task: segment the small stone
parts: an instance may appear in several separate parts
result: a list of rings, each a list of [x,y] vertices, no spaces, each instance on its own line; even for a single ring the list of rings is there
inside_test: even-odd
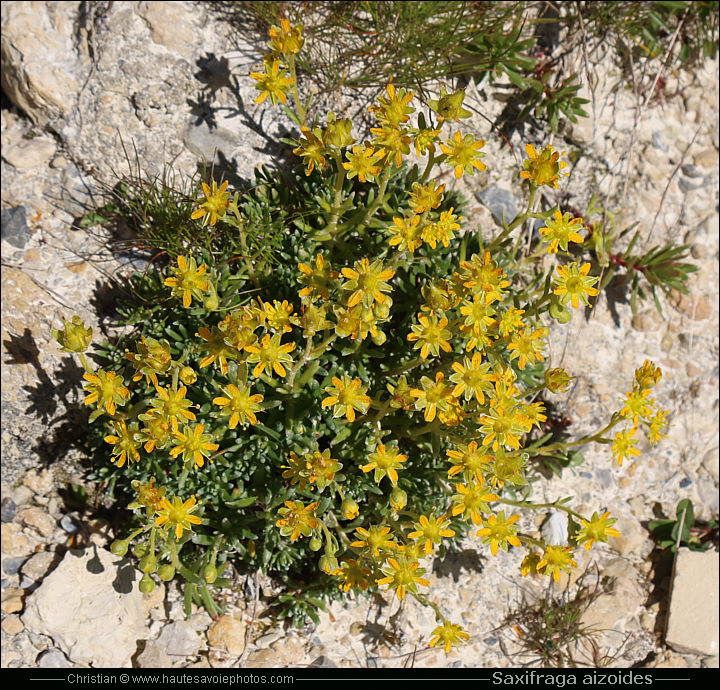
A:
[[[349,631],[352,636],[358,636],[362,635],[365,628],[362,622],[356,621],[351,624]]]
[[[150,593],[142,595],[142,605],[146,614],[152,611],[164,603],[166,594],[166,588],[164,583],[159,583]]]
[[[41,581],[48,573],[61,559],[59,555],[55,553],[47,551],[41,551],[27,560],[22,569],[22,574],[36,582]]]
[[[694,244],[691,248],[691,254],[693,258],[700,260],[704,259],[708,256],[708,252],[704,244]]]
[[[71,665],[63,653],[57,649],[48,649],[40,654],[37,659],[37,664],[39,668],[70,668]]]
[[[718,606],[709,606],[708,602],[713,601],[717,594],[719,583],[718,554],[712,549],[705,552],[692,551],[686,548],[682,548],[677,551],[676,563],[668,614],[668,621],[665,642],[678,652],[706,655],[714,655],[718,653]]]
[[[692,181],[689,179],[684,177],[680,177],[677,182],[677,184],[680,190],[685,193],[698,189],[703,185],[702,181]]]
[[[36,529],[43,537],[50,538],[55,530],[55,520],[44,511],[36,507],[28,507],[19,512],[18,518],[22,525]]]
[[[22,139],[2,147],[2,157],[13,167],[26,169],[39,167],[46,164],[54,155],[56,151],[56,144],[54,140],[48,137],[40,135],[29,139]]]
[[[249,654],[246,660],[246,666],[252,668],[275,666],[277,666],[277,656],[274,650],[267,648],[258,650]]]
[[[176,621],[165,626],[161,632],[157,641],[169,656],[190,656],[195,654],[199,651],[201,640],[188,621]]]
[[[696,364],[691,361],[686,364],[686,372],[689,378],[694,378],[702,375],[706,370],[700,367]]]
[[[697,295],[693,296],[680,293],[676,293],[672,303],[675,309],[692,320],[697,321],[707,319],[711,313],[711,309],[710,305],[705,297],[701,295]]]
[[[511,192],[496,185],[491,185],[476,195],[479,201],[485,205],[490,211],[496,223],[501,226],[503,225],[503,215],[506,224],[509,224],[517,214],[517,204]]]
[[[50,163],[50,167],[54,169],[62,169],[68,166],[69,161],[63,156],[59,155],[54,157]]]
[[[274,643],[269,648],[275,651],[277,657],[283,664],[294,665],[299,663],[303,656],[304,650],[302,645],[292,638],[285,638]]]
[[[15,588],[8,588],[2,592],[2,603],[1,605],[2,611],[8,614],[16,613],[23,610],[22,590]]]
[[[642,545],[647,540],[646,533],[641,528],[637,521],[633,519],[629,519],[621,515],[614,527],[620,531],[621,536],[612,539],[610,543],[613,548],[615,548],[620,555],[627,555],[633,553],[637,553]]]
[[[87,263],[84,261],[79,261],[75,262],[70,262],[63,265],[71,272],[75,274],[81,273],[85,271],[87,267]]]
[[[29,231],[26,218],[26,210],[24,206],[20,206],[8,209],[3,209],[0,213],[0,237],[11,245],[19,249],[24,248],[29,237]]]
[[[653,133],[651,142],[653,147],[665,153],[669,152],[669,148],[663,137],[662,133],[658,131]]]
[[[704,455],[702,461],[702,466],[712,478],[715,484],[718,484],[720,477],[720,451],[718,446],[707,451]]]
[[[20,485],[13,491],[12,498],[17,506],[19,507],[29,502],[33,498],[33,493],[28,487],[24,485]]]
[[[15,615],[8,615],[2,622],[2,630],[6,633],[10,635],[15,635],[20,633],[24,630],[24,626],[19,616]]]
[[[5,574],[12,576],[17,574],[20,569],[22,565],[27,560],[24,558],[4,558],[2,562],[2,569]]]
[[[230,655],[237,657],[241,656],[245,648],[245,636],[246,626],[240,618],[230,615],[223,615],[211,625],[207,633],[208,643],[214,647],[224,647]]]
[[[660,346],[661,350],[665,352],[669,352],[673,350],[675,346],[675,340],[671,333],[665,333],[661,339]]]
[[[169,668],[172,664],[172,659],[164,650],[162,646],[155,640],[151,640],[146,642],[144,649],[137,655],[136,659],[137,663],[140,668]]]
[[[0,520],[5,523],[11,522],[14,518],[16,514],[17,507],[15,501],[10,497],[5,497],[0,504]]]
[[[695,154],[694,159],[695,165],[706,168],[711,168],[716,169],[718,166],[718,151],[714,148],[707,148]]]
[[[649,310],[644,312],[636,314],[632,319],[631,324],[634,329],[640,331],[652,331],[657,330],[659,323],[659,316],[655,310]]]
[[[80,528],[78,522],[73,516],[69,515],[63,515],[59,522],[61,528],[66,532],[70,534],[73,534],[78,532]]]
[[[688,163],[681,166],[682,173],[688,177],[695,178],[703,176],[703,172],[699,170],[696,166],[690,163]]]
[[[16,523],[5,523],[1,525],[1,538],[2,552],[4,555],[17,557],[28,555],[33,550],[27,537]]]
[[[54,487],[54,478],[52,472],[46,469],[39,472],[32,470],[26,473],[23,479],[23,484],[31,490],[35,494],[41,496],[45,496],[51,493]]]
[[[330,658],[325,655],[320,655],[311,662],[310,665],[311,667],[330,668],[337,668],[337,666]]]

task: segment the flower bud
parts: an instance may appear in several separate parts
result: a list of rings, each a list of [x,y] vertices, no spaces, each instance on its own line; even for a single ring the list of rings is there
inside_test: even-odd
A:
[[[204,579],[206,583],[211,584],[216,580],[218,575],[217,570],[215,566],[211,564],[207,564],[202,568],[200,572],[200,576]]]
[[[395,487],[392,492],[390,496],[390,504],[393,509],[397,511],[403,509],[407,504],[407,493],[403,490],[398,487]]]
[[[316,537],[312,537],[309,543],[309,548],[313,551],[319,551],[322,546],[322,540]]]
[[[351,120],[345,118],[338,120],[331,118],[329,113],[327,126],[323,135],[322,139],[325,145],[334,148],[341,148],[349,146],[356,141],[350,135],[352,125]]]
[[[545,375],[545,387],[553,393],[563,392],[569,389],[570,383],[575,377],[570,376],[566,370],[562,368],[554,368],[546,370]]]
[[[61,350],[65,352],[80,353],[84,353],[87,349],[91,341],[92,335],[92,327],[86,329],[79,316],[73,316],[71,322],[65,321],[65,326],[63,330],[52,329],[51,333],[61,346]]]
[[[561,324],[568,323],[572,317],[572,313],[565,307],[554,300],[550,303],[549,312],[550,316]]]
[[[118,556],[125,556],[128,550],[129,542],[126,540],[116,540],[111,544],[110,548],[111,554]]]
[[[339,565],[336,557],[332,555],[326,553],[320,558],[319,565],[322,571],[328,574],[333,574],[339,570]]]
[[[357,517],[359,513],[359,507],[356,501],[351,498],[346,498],[343,502],[341,506],[341,513],[347,520],[351,520]]]
[[[149,594],[155,589],[156,585],[153,579],[147,574],[142,577],[139,583],[139,590],[144,594]]]
[[[219,299],[214,287],[211,286],[211,290],[209,296],[205,299],[204,304],[205,310],[212,311],[218,308],[219,303]]]
[[[175,575],[175,567],[170,564],[164,564],[157,569],[157,574],[160,579],[164,581],[169,581],[173,579]]]
[[[380,346],[386,342],[387,338],[386,334],[382,331],[378,331],[376,335],[372,336],[372,339],[375,345]]]
[[[184,366],[180,372],[179,376],[183,384],[190,385],[194,383],[197,379],[197,374],[190,366]]]
[[[141,558],[147,554],[148,550],[148,546],[144,543],[138,543],[133,546],[132,551],[137,558]]]
[[[157,561],[153,554],[147,554],[141,558],[139,562],[139,566],[142,571],[147,574],[157,571]]]

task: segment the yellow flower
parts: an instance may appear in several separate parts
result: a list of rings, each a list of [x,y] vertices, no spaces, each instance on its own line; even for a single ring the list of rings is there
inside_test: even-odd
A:
[[[397,548],[397,543],[388,538],[390,531],[390,527],[379,525],[370,525],[368,529],[361,527],[356,529],[356,533],[357,539],[349,545],[363,549],[367,549],[374,558],[379,557],[381,551]]]
[[[595,541],[607,543],[609,537],[620,537],[621,535],[617,529],[610,527],[618,520],[615,518],[610,518],[610,513],[606,512],[601,516],[594,512],[589,522],[581,518],[582,527],[578,532],[576,536],[576,540],[578,544],[584,543],[584,549],[589,550]]]
[[[459,123],[461,118],[465,118],[470,117],[472,113],[463,107],[463,103],[465,95],[464,89],[460,89],[450,94],[448,94],[444,86],[440,86],[440,98],[436,100],[429,100],[428,104],[431,110],[438,115],[438,120],[441,124],[446,120],[453,120]]]
[[[264,396],[260,394],[251,394],[251,387],[239,381],[237,386],[232,384],[221,388],[221,390],[227,397],[220,396],[213,399],[213,404],[218,405],[221,409],[219,416],[229,416],[229,429],[235,429],[240,421],[244,427],[246,418],[252,424],[257,424],[257,419],[255,413],[263,407],[259,404],[263,401]]]
[[[424,420],[431,423],[435,418],[438,410],[446,411],[449,407],[449,402],[452,392],[452,388],[444,382],[444,374],[437,371],[435,381],[425,376],[421,377],[421,382],[422,389],[411,389],[410,394],[416,398],[415,407],[418,410],[424,410]]]
[[[221,373],[226,376],[228,372],[228,359],[236,359],[237,351],[226,343],[226,334],[216,326],[212,326],[212,331],[204,327],[200,327],[198,331],[195,335],[200,337],[205,342],[200,344],[200,348],[209,353],[201,359],[199,363],[200,369],[216,362],[219,364]]]
[[[343,163],[343,167],[348,171],[347,175],[350,180],[357,175],[360,182],[375,181],[375,176],[379,174],[382,166],[376,165],[382,156],[382,152],[376,152],[371,146],[353,146],[352,152],[347,151],[346,155],[348,162]]]
[[[82,386],[88,394],[85,398],[84,404],[88,405],[98,402],[97,414],[103,409],[111,416],[114,416],[117,405],[123,406],[131,396],[128,389],[124,387],[124,379],[112,371],[98,370],[95,374],[85,373],[82,377],[88,382]]]
[[[470,133],[462,137],[460,131],[457,131],[452,139],[445,143],[440,143],[440,148],[446,155],[446,163],[454,167],[454,173],[456,178],[461,179],[463,172],[473,175],[476,169],[482,171],[487,169],[485,165],[479,159],[484,157],[485,153],[479,153],[479,149],[483,147],[485,143],[484,140],[476,140]]]
[[[324,390],[329,394],[322,402],[322,408],[334,406],[334,417],[345,415],[348,421],[353,422],[355,418],[355,409],[363,415],[368,411],[371,400],[366,394],[367,387],[362,385],[360,378],[352,380],[344,374],[342,380],[336,377],[332,378],[333,386],[328,387]]]
[[[584,242],[583,238],[577,231],[582,225],[583,218],[572,218],[570,213],[561,213],[558,208],[554,213],[554,220],[546,220],[546,227],[540,228],[539,232],[550,244],[548,250],[548,254],[556,253],[559,248],[566,252],[568,251],[568,243],[570,241],[581,244]]]
[[[347,593],[351,589],[359,588],[364,591],[367,590],[370,584],[369,578],[371,575],[371,571],[363,567],[354,559],[345,559],[340,567],[340,572],[336,575],[342,579],[340,589]]]
[[[132,362],[136,372],[132,381],[139,381],[144,375],[148,383],[158,386],[158,374],[162,375],[166,374],[172,362],[169,343],[165,341],[160,342],[152,338],[141,336],[141,340],[137,345],[138,353],[125,351],[125,357]]]
[[[192,402],[184,397],[188,389],[182,385],[177,391],[173,391],[169,388],[158,387],[156,390],[158,397],[150,400],[150,402],[154,407],[150,409],[148,414],[152,414],[156,413],[172,424],[173,431],[177,433],[178,427],[178,416],[184,417],[185,419],[195,421],[196,415],[187,409],[193,406]]]
[[[148,518],[152,516],[160,509],[163,498],[164,499],[166,491],[165,487],[155,487],[156,477],[151,477],[148,483],[144,484],[138,480],[132,480],[131,485],[137,496],[135,500],[128,505],[129,509],[133,510],[144,507]]]
[[[226,190],[229,182],[225,180],[218,189],[215,179],[211,182],[212,188],[203,182],[201,185],[206,200],[191,214],[191,219],[203,218],[203,225],[207,225],[214,226],[218,219],[222,219],[230,205],[230,194]]]
[[[281,72],[279,60],[273,60],[264,62],[265,73],[250,72],[250,76],[258,82],[254,87],[262,92],[253,102],[260,104],[269,96],[273,106],[279,101],[284,104],[286,100],[285,90],[296,82],[293,78],[286,76],[284,69]]]
[[[635,428],[616,433],[614,442],[612,446],[612,454],[620,467],[624,459],[640,455],[640,451],[634,447],[636,440],[634,434]]]
[[[565,305],[569,299],[573,308],[578,308],[580,301],[589,307],[591,306],[586,296],[596,296],[600,292],[592,286],[598,282],[599,278],[587,275],[590,269],[590,263],[586,263],[578,269],[576,261],[566,266],[558,266],[557,271],[560,276],[555,283],[554,294],[559,295],[561,304]]]
[[[662,376],[662,370],[647,359],[642,366],[635,370],[635,379],[638,386],[643,390],[653,388],[658,383]]]
[[[137,435],[137,440],[144,443],[144,448],[146,452],[150,453],[156,448],[163,449],[171,439],[172,423],[168,418],[155,411],[138,415],[138,419],[145,422],[145,426],[141,428]]]
[[[564,392],[569,389],[571,381],[577,377],[570,376],[566,370],[562,368],[552,368],[545,371],[544,384],[547,389],[554,393]]]
[[[466,482],[472,481],[474,479],[479,482],[483,482],[483,472],[488,470],[493,459],[492,456],[485,454],[485,449],[478,446],[477,442],[472,441],[465,445],[458,444],[457,450],[452,450],[446,451],[447,456],[455,463],[448,472],[448,477],[452,477],[461,472]]]
[[[204,298],[203,293],[211,288],[208,280],[204,278],[207,268],[205,264],[198,267],[193,257],[187,259],[183,256],[177,256],[178,269],[173,269],[174,276],[165,279],[164,284],[173,288],[171,294],[180,298],[184,308],[190,307],[193,296],[202,302]]]
[[[524,326],[524,322],[521,315],[525,313],[525,310],[517,309],[511,305],[509,308],[501,313],[499,322],[498,323],[498,329],[501,335],[505,337],[518,330]]]
[[[299,146],[293,149],[293,153],[305,159],[306,169],[305,174],[310,175],[315,167],[322,168],[326,167],[326,160],[324,154],[326,150],[322,140],[322,132],[319,127],[312,130],[305,126],[301,126],[301,131],[304,136],[299,140]]]
[[[480,481],[475,480],[466,484],[458,483],[455,487],[458,493],[453,496],[452,500],[454,504],[452,508],[452,515],[455,516],[462,514],[465,520],[471,519],[476,525],[480,525],[482,521],[482,512],[490,512],[489,503],[498,499],[498,495],[487,491],[484,486],[484,480]]]
[[[620,413],[622,416],[632,420],[633,426],[637,427],[638,423],[640,417],[650,417],[653,411],[652,406],[654,402],[653,398],[647,399],[651,391],[648,389],[643,390],[635,388],[630,392],[626,394],[625,404]]]
[[[424,227],[422,231],[422,239],[435,249],[437,242],[442,242],[443,246],[448,247],[455,231],[459,230],[461,226],[457,221],[462,219],[462,217],[453,215],[454,208],[452,207],[447,211],[441,212],[439,220]]]
[[[548,546],[545,551],[541,560],[537,563],[536,570],[546,575],[551,575],[556,582],[559,581],[561,571],[568,572],[573,568],[577,567],[577,563],[572,558],[572,548],[565,546]]]
[[[396,167],[399,168],[402,163],[402,156],[409,154],[411,141],[408,128],[400,128],[384,122],[380,127],[370,129],[371,133],[376,135],[372,143],[378,150],[378,155],[386,163],[393,159]]]
[[[565,154],[555,152],[552,146],[547,146],[538,154],[533,146],[529,144],[525,147],[528,158],[523,163],[524,169],[520,174],[524,179],[528,179],[533,184],[537,186],[545,185],[558,188],[558,183],[560,171],[565,168],[567,164],[563,161],[559,161],[560,156]]]
[[[506,519],[503,510],[496,515],[492,515],[483,521],[484,527],[477,532],[477,536],[482,537],[483,543],[488,544],[489,542],[492,555],[496,556],[500,547],[504,552],[508,550],[509,545],[520,547],[521,543],[516,534],[518,528],[513,525],[521,516],[517,514],[512,515]]]
[[[515,450],[520,448],[520,437],[526,433],[526,428],[516,410],[506,412],[501,406],[495,406],[490,409],[487,415],[482,415],[479,420],[481,426],[479,431],[485,435],[482,443],[484,447],[492,444],[493,451],[497,451],[500,446]]]
[[[496,488],[501,488],[506,484],[511,484],[521,486],[527,485],[527,481],[524,475],[525,460],[522,453],[507,453],[504,448],[500,447],[494,453],[495,457],[489,456],[490,466],[489,470],[485,476],[491,487]]]
[[[183,530],[192,531],[192,526],[197,525],[202,523],[202,518],[191,514],[198,507],[195,497],[192,497],[183,503],[181,499],[173,496],[172,503],[164,498],[161,500],[159,508],[157,511],[158,515],[155,520],[155,524],[159,526],[165,525],[173,530],[177,541],[182,538]]]
[[[429,517],[421,515],[418,521],[414,523],[415,531],[409,533],[407,537],[414,540],[417,539],[424,543],[424,551],[426,555],[430,554],[433,548],[433,544],[440,544],[443,538],[449,538],[455,536],[455,531],[444,526],[449,522],[449,518],[443,515],[438,518],[433,515]]]
[[[429,581],[421,577],[425,572],[425,568],[419,568],[419,561],[409,562],[405,559],[401,558],[400,562],[393,558],[388,558],[387,565],[380,570],[387,576],[376,581],[378,585],[387,585],[396,590],[397,596],[400,601],[404,598],[406,591],[417,593],[417,585],[429,586]]]
[[[197,424],[192,428],[186,426],[182,432],[179,431],[174,433],[174,440],[175,446],[170,451],[170,455],[174,458],[181,454],[185,463],[194,462],[195,469],[203,466],[205,459],[210,457],[210,453],[218,449],[218,444],[210,442],[213,436],[209,434],[204,434],[204,424]]]
[[[493,374],[488,373],[490,366],[488,362],[483,363],[481,353],[477,352],[473,354],[472,359],[465,357],[463,363],[455,362],[452,365],[453,374],[448,379],[456,385],[452,392],[453,396],[463,395],[465,400],[469,401],[474,395],[480,404],[484,404],[485,398],[484,393],[492,389]]]
[[[510,353],[510,360],[518,358],[518,366],[522,371],[529,362],[532,366],[533,361],[544,361],[544,357],[542,353],[544,346],[543,338],[547,335],[547,329],[543,327],[539,328],[533,330],[531,326],[526,326],[523,331],[517,331],[513,334],[510,342],[507,348]]]
[[[439,207],[443,199],[444,185],[436,186],[436,181],[432,180],[427,185],[423,185],[418,182],[413,183],[408,204],[415,214],[421,214],[425,212]]]
[[[112,455],[114,459],[112,461],[117,463],[118,468],[123,466],[128,458],[138,462],[141,460],[137,449],[139,445],[136,436],[138,429],[137,424],[131,424],[129,429],[123,420],[113,420],[113,424],[116,434],[105,436],[104,440],[113,446]]]
[[[308,537],[318,526],[319,522],[314,513],[319,506],[319,502],[312,502],[306,506],[301,502],[285,501],[284,506],[278,510],[278,514],[283,517],[275,522],[280,529],[282,536],[289,536],[292,542],[302,536]]]
[[[435,150],[435,142],[441,131],[440,129],[434,130],[429,128],[417,130],[414,136],[414,144],[418,157],[424,155],[428,150],[434,154]]]
[[[651,446],[656,446],[660,439],[665,437],[668,435],[664,431],[668,424],[666,416],[670,411],[658,409],[648,424],[648,438]]]
[[[449,653],[452,645],[458,646],[468,640],[470,636],[460,625],[446,622],[441,626],[439,626],[432,631],[429,645],[433,647],[442,642],[445,653]]]
[[[470,288],[472,292],[484,295],[487,304],[502,300],[507,291],[504,290],[510,283],[502,269],[491,258],[490,252],[485,251],[482,257],[474,253],[469,261],[462,261],[460,265],[463,270],[461,276],[464,286]]]
[[[248,358],[248,362],[253,363],[257,363],[253,371],[253,375],[257,378],[267,369],[269,376],[273,371],[283,378],[287,373],[283,363],[292,364],[292,359],[289,354],[296,348],[296,344],[292,343],[280,344],[281,334],[272,335],[266,334],[259,345],[246,346],[246,350],[251,353]]]
[[[309,298],[319,297],[327,301],[329,297],[330,290],[335,286],[335,280],[339,275],[337,271],[331,270],[330,265],[325,263],[322,254],[318,253],[315,262],[315,267],[302,263],[297,264],[302,275],[299,281],[306,286],[300,290],[299,295],[302,299]]]
[[[272,26],[269,31],[270,39],[269,45],[274,53],[287,56],[299,53],[303,46],[304,42],[302,35],[302,26],[297,25],[292,28],[288,19],[281,19],[280,27]]]
[[[521,564],[520,571],[523,578],[530,574],[534,575],[538,574],[538,565],[541,559],[541,555],[535,552],[530,552],[523,560]]]
[[[343,289],[353,292],[347,302],[347,307],[353,307],[362,301],[363,306],[369,310],[375,300],[381,304],[388,298],[384,293],[388,292],[393,288],[386,282],[393,277],[396,272],[392,269],[384,269],[381,260],[376,260],[371,264],[366,257],[359,261],[355,261],[354,269],[344,268],[340,271],[347,280],[342,285]]]
[[[440,355],[440,349],[449,353],[452,349],[450,344],[447,339],[452,336],[451,332],[444,327],[448,325],[448,319],[444,316],[438,320],[436,315],[425,316],[421,314],[418,318],[419,323],[411,327],[412,332],[406,336],[408,341],[417,341],[414,346],[414,349],[420,349],[421,356],[424,360],[431,354],[436,357]]]
[[[298,325],[299,321],[294,312],[294,307],[286,299],[281,302],[277,300],[273,300],[273,304],[265,303],[265,309],[267,322],[270,329],[284,333],[292,331],[292,325]]]
[[[400,124],[409,121],[409,115],[416,110],[408,105],[415,95],[411,92],[408,92],[403,88],[396,90],[394,84],[388,84],[386,88],[387,96],[378,96],[378,105],[369,107],[369,111],[374,112],[377,118],[380,122],[389,124],[398,127]]]
[[[72,353],[83,353],[87,350],[92,338],[92,327],[86,329],[79,316],[75,315],[70,322],[64,319],[64,327],[62,331],[52,328],[51,333],[61,346],[61,351]]]
[[[390,227],[389,231],[393,234],[389,241],[390,246],[398,246],[399,251],[405,250],[412,252],[422,244],[419,225],[420,215],[414,215],[409,219],[401,217],[393,217],[394,226]]]
[[[401,468],[401,464],[407,460],[407,456],[399,453],[399,448],[395,445],[387,447],[381,443],[373,453],[369,454],[368,458],[371,462],[361,467],[362,471],[366,473],[374,469],[374,481],[379,484],[386,473],[394,487],[398,480],[397,470]]]

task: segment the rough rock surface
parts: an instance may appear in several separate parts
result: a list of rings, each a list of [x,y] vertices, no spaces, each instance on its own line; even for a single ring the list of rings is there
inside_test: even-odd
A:
[[[113,292],[104,288],[113,276],[129,274],[136,258],[109,250],[106,230],[70,230],[73,221],[93,207],[99,190],[128,168],[121,142],[134,162],[153,175],[170,162],[186,178],[213,161],[247,180],[256,165],[276,161],[281,153],[276,141],[293,127],[277,109],[252,103],[256,92],[247,72],[261,60],[258,46],[240,45],[203,2],[2,2],[2,84],[4,95],[2,114],[2,279],[3,663],[10,666],[252,666],[312,664],[318,666],[511,666],[535,660],[501,624],[508,611],[544,596],[546,580],[518,578],[519,552],[493,557],[473,536],[458,544],[460,551],[427,563],[435,599],[450,620],[462,624],[472,636],[469,644],[448,654],[427,645],[435,616],[409,597],[402,606],[388,594],[332,606],[300,634],[279,627],[262,613],[262,597],[272,586],[261,577],[227,596],[225,616],[215,623],[200,615],[186,622],[179,588],[169,584],[164,605],[114,590],[111,583],[131,571],[102,550],[112,539],[109,524],[74,514],[75,531],[68,530],[58,488],[80,476],[72,436],[87,419],[78,385],[82,370],[59,350],[49,332],[76,312],[102,334],[112,314]],[[641,246],[687,242],[699,270],[690,278],[690,295],[660,296],[663,318],[648,300],[634,317],[626,300],[601,298],[590,314],[578,314],[548,342],[549,362],[579,376],[573,389],[552,401],[570,415],[576,435],[601,427],[631,384],[633,370],[647,358],[657,361],[665,374],[654,394],[671,413],[669,437],[618,468],[605,447],[590,447],[581,466],[535,485],[534,498],[543,502],[574,494],[579,511],[611,510],[623,535],[579,563],[610,578],[586,619],[600,631],[597,643],[620,668],[643,662],[660,667],[717,666],[717,651],[694,643],[695,655],[669,651],[659,636],[669,591],[669,578],[654,584],[649,557],[654,546],[644,526],[659,513],[673,516],[678,500],[691,497],[701,519],[718,515],[718,59],[707,60],[698,70],[667,75],[666,92],[677,95],[643,110],[610,54],[591,57],[592,87],[583,87],[591,117],[566,124],[554,147],[580,154],[561,190],[544,192],[544,205],[562,200],[583,209],[595,191],[623,229],[637,221]],[[466,226],[496,233],[496,217],[522,200],[510,172],[517,163],[502,139],[477,115],[463,127],[485,141],[487,172],[456,183],[471,201]],[[99,631],[122,639],[95,638],[51,610],[59,589],[92,620],[97,614],[118,615],[106,602],[108,592],[131,622]],[[493,121],[504,108],[502,86],[468,85],[467,103]],[[54,554],[61,556],[79,542],[98,553],[103,574],[80,568],[85,561],[70,551],[53,571]],[[549,133],[528,127],[508,134],[519,157],[524,143],[547,144]],[[584,74],[583,55],[568,56],[566,70]],[[360,109],[352,99],[343,104],[349,114]],[[540,526],[524,519],[522,529],[532,532]],[[655,73],[638,76],[648,89]],[[94,599],[87,593],[102,580]]]

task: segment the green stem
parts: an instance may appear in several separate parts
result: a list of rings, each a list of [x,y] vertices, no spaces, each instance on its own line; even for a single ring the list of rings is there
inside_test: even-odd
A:
[[[79,358],[82,365],[87,374],[95,374],[94,370],[86,359],[85,355],[81,352],[82,353],[78,353]]]
[[[346,171],[343,166],[341,157],[338,151],[333,150],[332,154],[337,167],[334,186],[334,196],[332,212],[326,228],[334,241],[338,230],[337,226],[342,202],[342,190],[346,175]]]
[[[419,182],[424,185],[435,162],[434,150],[430,150],[429,153],[428,161]]]
[[[312,337],[307,337],[305,351],[303,355],[293,367],[290,372],[286,383],[286,387],[294,392],[295,388],[294,383],[296,375],[302,365],[307,362],[312,348]]]
[[[294,55],[291,54],[286,56],[291,76],[293,80],[292,91],[298,118],[302,127],[306,124],[306,112],[303,106],[299,95],[296,70]]]
[[[551,508],[564,511],[569,515],[573,516],[584,521],[585,517],[564,505],[559,503],[559,501],[544,503],[533,503],[529,501],[517,501],[509,499],[499,498],[496,502],[521,508],[526,508],[535,510],[545,508]]]
[[[486,251],[492,252],[500,243],[506,239],[510,232],[523,223],[529,217],[532,208],[534,204],[537,191],[537,187],[531,184],[530,191],[530,195],[527,207],[525,211],[514,218],[508,226],[503,230],[499,236],[495,238],[486,249]],[[517,249],[517,244],[513,251],[513,257]]]
[[[357,232],[361,233],[367,225],[382,202],[389,180],[392,167],[392,164],[387,164],[384,169],[381,176],[380,185],[375,199],[371,206],[367,208],[362,220],[356,227]]]

